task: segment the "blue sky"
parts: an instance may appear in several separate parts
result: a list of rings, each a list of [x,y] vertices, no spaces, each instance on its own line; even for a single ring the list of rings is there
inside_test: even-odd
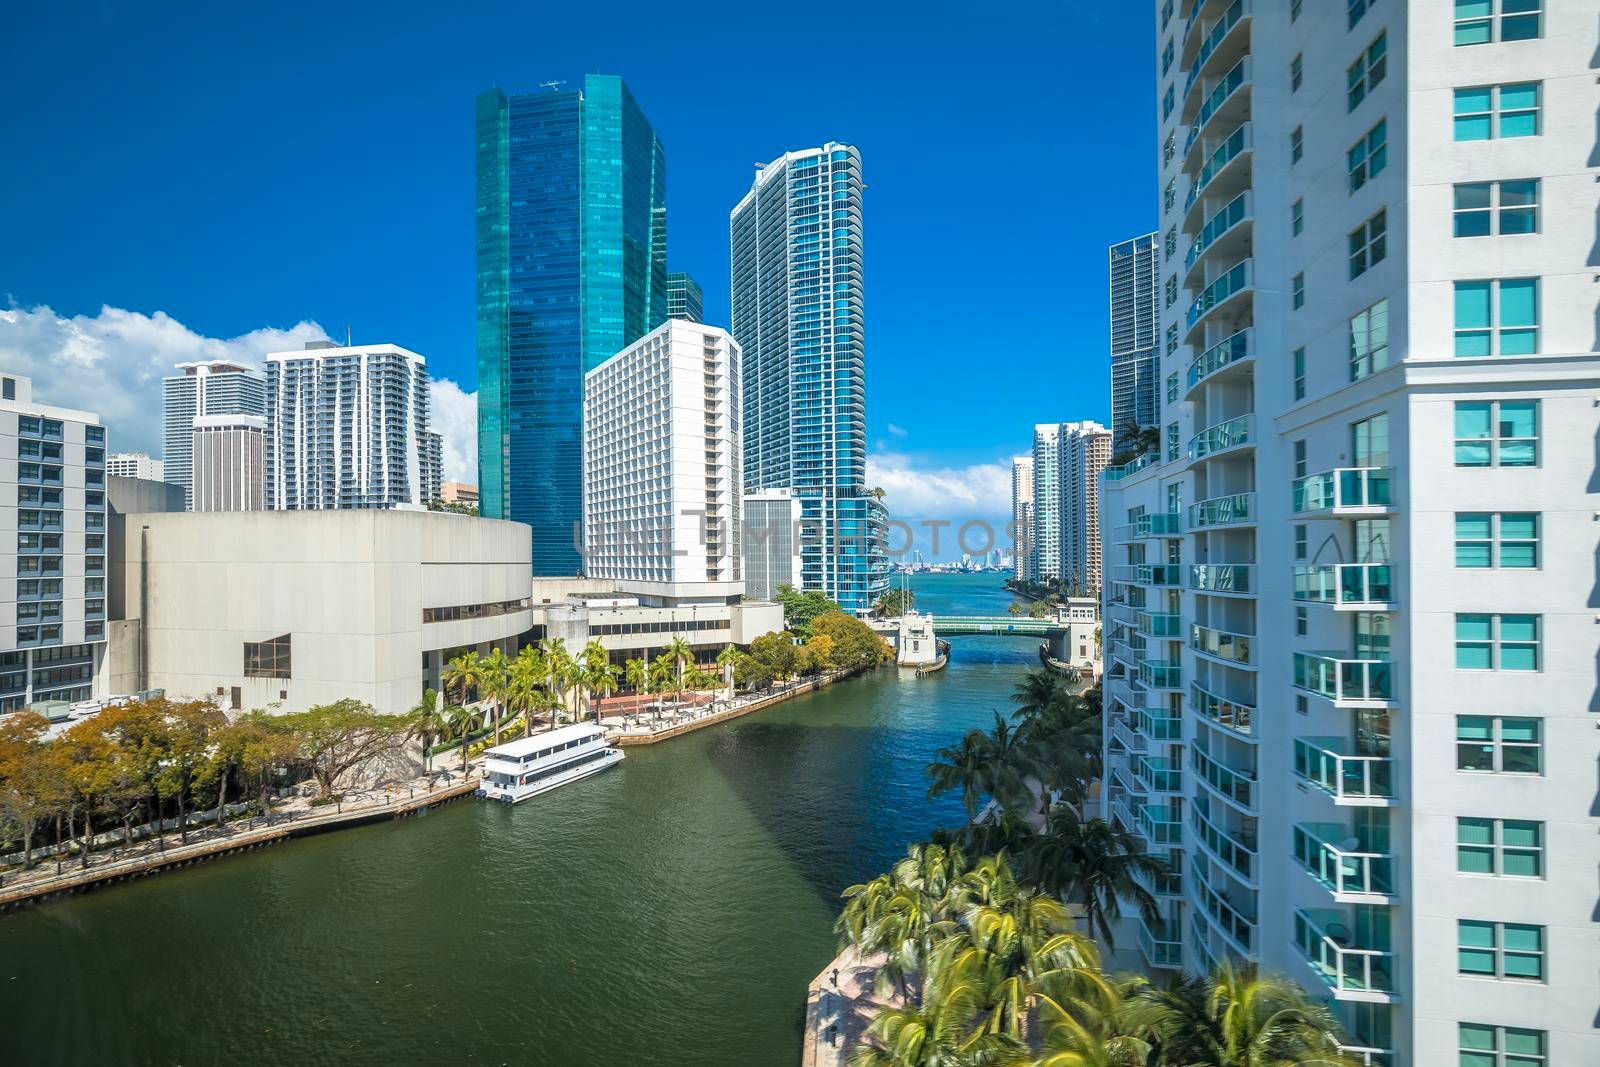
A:
[[[727,323],[727,212],[748,187],[755,162],[833,138],[860,146],[866,178],[869,443],[886,480],[902,474],[897,511],[918,512],[929,498],[989,494],[969,510],[992,510],[993,468],[1026,447],[1032,422],[1108,417],[1105,246],[1154,225],[1150,4],[849,4],[830,10],[743,4],[303,5],[51,4],[13,3],[0,53],[0,95],[11,103],[0,139],[0,309],[49,309],[76,328],[33,320],[43,336],[92,335],[110,354],[100,369],[137,360],[115,347],[140,331],[107,326],[102,306],[176,321],[134,323],[150,335],[185,330],[190,347],[308,321],[339,337],[393,341],[426,354],[434,373],[473,389],[472,96],[493,83],[514,91],[598,71],[623,75],[663,139],[668,157],[669,258],[706,287],[708,320]],[[0,359],[18,356],[0,332]]]

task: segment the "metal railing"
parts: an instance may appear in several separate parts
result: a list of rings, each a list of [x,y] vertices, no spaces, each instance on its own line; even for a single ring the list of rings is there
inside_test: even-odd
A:
[[[1248,413],[1204,429],[1190,440],[1187,447],[1188,458],[1193,461],[1224,450],[1251,443],[1253,416]]]

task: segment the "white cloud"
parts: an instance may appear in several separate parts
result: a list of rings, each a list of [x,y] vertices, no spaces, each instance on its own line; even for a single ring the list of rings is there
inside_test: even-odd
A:
[[[161,311],[150,315],[104,305],[96,315],[65,318],[44,306],[0,309],[0,369],[34,379],[35,399],[40,403],[97,412],[109,428],[110,447],[115,451],[139,451],[161,456],[161,381],[180,362],[226,358],[257,366],[268,352],[301,349],[305,342],[331,339],[319,324],[304,320],[287,329],[263,328],[229,339],[206,338]],[[449,379],[436,379],[430,394],[433,427],[444,436],[444,472],[450,480],[476,481],[476,393],[468,394]]]
[[[436,379],[431,383],[429,412],[431,428],[443,436],[443,476],[445,480],[477,484],[477,392],[467,393],[454,381],[447,379]]]
[[[888,432],[892,437],[899,438],[905,438],[908,434],[907,430],[893,423],[888,423],[886,427]]]
[[[883,452],[868,456],[867,481],[869,486],[881,487],[886,491],[885,504],[892,516],[960,520],[971,518],[995,519],[1009,517],[1011,509],[1011,473],[1009,465],[996,462],[957,467],[925,465],[912,454]]]

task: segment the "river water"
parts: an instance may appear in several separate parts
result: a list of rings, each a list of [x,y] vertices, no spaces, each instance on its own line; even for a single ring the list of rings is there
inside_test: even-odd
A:
[[[839,890],[884,869],[910,842],[964,818],[954,795],[928,800],[923,769],[935,750],[1007,707],[1012,685],[1037,661],[1035,643],[1023,638],[959,637],[947,671],[924,679],[890,668],[658,746],[631,749],[620,767],[514,807],[463,801],[414,819],[325,835],[49,904],[0,918],[0,1064],[594,1064],[797,1065],[806,985],[833,955]],[[933,612],[1003,614],[1010,601],[997,574],[920,576],[917,606]]]

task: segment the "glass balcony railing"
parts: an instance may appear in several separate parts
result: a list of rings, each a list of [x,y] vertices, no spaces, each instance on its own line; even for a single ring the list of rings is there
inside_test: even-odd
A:
[[[1394,1054],[1392,1050],[1374,1047],[1355,1045],[1340,1045],[1338,1049],[1360,1067],[1395,1067]]]
[[[1183,892],[1182,883],[1182,876],[1175,862],[1176,857],[1182,854],[1169,851],[1157,854],[1159,858],[1166,859],[1174,868],[1157,873],[1150,873],[1136,870],[1133,875],[1134,881],[1154,895],[1162,897],[1181,897]]]
[[[1388,895],[1393,892],[1392,857],[1386,854],[1360,850],[1358,840],[1341,825],[1332,823],[1300,823],[1293,828],[1293,848],[1295,857],[1316,880],[1334,894]]]
[[[1337,704],[1368,704],[1393,700],[1392,663],[1386,659],[1348,659],[1335,652],[1296,652],[1294,656],[1294,685],[1332,700]]]
[[[1204,165],[1186,197],[1184,209],[1186,213],[1218,173],[1243,152],[1252,146],[1251,123],[1245,122],[1235,129],[1213,152]]]
[[[1200,907],[1213,923],[1246,954],[1253,952],[1257,919],[1234,905],[1227,894],[1212,887],[1199,877],[1195,877],[1193,881]]]
[[[1116,481],[1131,475],[1151,465],[1157,457],[1154,453],[1146,453],[1123,465],[1103,468],[1102,477],[1108,481]]]
[[[1322,790],[1339,802],[1357,804],[1382,804],[1394,798],[1392,759],[1384,756],[1352,754],[1348,752],[1349,742],[1335,737],[1303,737],[1295,739],[1294,769],[1297,776]]]
[[[1140,754],[1148,751],[1149,744],[1146,738],[1135,733],[1130,723],[1120,717],[1112,721],[1112,739],[1121,744],[1124,749],[1130,753]]]
[[[1152,708],[1141,708],[1136,711],[1134,719],[1135,728],[1139,733],[1152,740],[1162,742],[1181,741],[1183,735],[1181,715],[1168,709]]]
[[[1139,564],[1134,566],[1134,584],[1157,587],[1178,587],[1181,583],[1181,566],[1177,564]]]
[[[1233,593],[1249,593],[1253,591],[1254,564],[1192,564],[1190,568],[1190,589],[1202,592]]]
[[[1293,598],[1298,601],[1336,606],[1381,608],[1392,604],[1391,566],[1387,564],[1356,563],[1301,566],[1294,566]]]
[[[1255,492],[1245,492],[1212,498],[1189,505],[1189,524],[1192,530],[1235,523],[1252,521],[1255,513]]]
[[[1156,967],[1179,967],[1182,961],[1182,941],[1164,924],[1158,923],[1154,930],[1141,916],[1139,923],[1139,939],[1142,952],[1150,965]]]
[[[1151,639],[1178,639],[1181,635],[1181,615],[1174,613],[1157,613],[1139,612],[1136,617],[1136,628],[1138,632]]]
[[[1245,258],[1217,278],[1197,296],[1186,312],[1186,325],[1192,329],[1205,314],[1231,297],[1251,286],[1253,282],[1253,261]]]
[[[1184,88],[1185,96],[1196,81],[1201,70],[1222,42],[1244,14],[1249,11],[1249,5],[1243,0],[1234,0],[1214,25],[1208,29],[1190,66],[1190,73]]]
[[[1197,259],[1221,236],[1246,219],[1251,213],[1250,194],[1247,190],[1235,197],[1208,220],[1196,236],[1186,256],[1185,268],[1192,267]]]
[[[1190,460],[1198,460],[1215,453],[1250,443],[1252,439],[1252,415],[1245,414],[1207,428],[1189,440],[1187,453]]]
[[[1226,73],[1220,77],[1203,102],[1192,128],[1197,130],[1204,126],[1223,106],[1234,93],[1247,82],[1250,76],[1250,56],[1244,56]]]
[[[1254,636],[1191,624],[1189,644],[1192,649],[1210,657],[1245,666],[1253,665]]]
[[[1253,327],[1248,327],[1231,335],[1199,354],[1187,370],[1187,384],[1191,388],[1220,369],[1254,355]]]
[[[1254,808],[1254,791],[1255,781],[1252,775],[1230,768],[1215,760],[1207,753],[1196,747],[1191,750],[1191,764],[1198,777],[1214,790],[1242,807]]]
[[[1193,828],[1202,843],[1228,866],[1246,879],[1254,881],[1254,861],[1256,857],[1256,843],[1254,835],[1240,831],[1238,840],[1212,822],[1197,807],[1191,809],[1191,820]]]
[[[1182,820],[1172,813],[1171,809],[1162,805],[1144,805],[1137,811],[1136,816],[1140,831],[1149,843],[1160,845],[1175,845],[1180,843],[1182,835]]]
[[[1182,689],[1181,664],[1147,660],[1142,660],[1138,665],[1138,680],[1149,689],[1169,691]]]
[[[1353,509],[1368,511],[1387,508],[1391,505],[1390,486],[1390,467],[1360,467],[1356,468],[1338,468],[1311,475],[1293,482],[1293,510],[1296,515],[1324,511],[1338,512]]]
[[[1138,516],[1134,521],[1114,528],[1112,532],[1112,539],[1119,541],[1126,541],[1141,538],[1175,537],[1181,534],[1181,516],[1176,513],[1152,513]]]
[[[1172,794],[1181,793],[1183,789],[1182,778],[1182,765],[1180,760],[1164,757],[1138,756],[1132,760],[1132,768],[1135,779],[1149,792]]]
[[[1247,736],[1253,735],[1253,717],[1255,708],[1250,705],[1228,700],[1204,689],[1193,683],[1190,689],[1190,703],[1196,713],[1217,724],[1236,733]]]
[[[1392,993],[1394,989],[1392,974],[1393,952],[1355,946],[1353,934],[1340,912],[1324,909],[1295,909],[1295,943],[1306,960],[1335,993]]]

